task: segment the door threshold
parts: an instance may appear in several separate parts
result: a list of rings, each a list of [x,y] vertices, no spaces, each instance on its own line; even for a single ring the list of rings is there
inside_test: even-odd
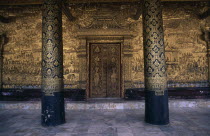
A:
[[[86,100],[88,101],[86,102],[121,102],[125,100],[122,98],[90,98]]]

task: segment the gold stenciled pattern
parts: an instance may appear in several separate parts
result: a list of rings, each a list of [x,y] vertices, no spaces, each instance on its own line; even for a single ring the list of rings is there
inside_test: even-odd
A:
[[[164,40],[162,16],[160,0],[145,0],[143,4],[144,4],[143,13],[143,24],[144,50],[144,63],[145,71],[144,69],[145,75],[145,87],[147,91],[155,91],[156,96],[157,95],[164,95],[164,91],[165,91],[167,87],[166,80],[166,68],[165,59]]]
[[[202,33],[202,27],[207,26],[207,20],[200,20],[197,15],[203,12],[202,10],[206,8],[204,3],[199,3],[199,2],[194,5],[189,3],[182,5],[180,4],[169,6],[169,3],[164,5],[164,6],[169,8],[164,8],[163,12],[165,31],[165,43],[167,70],[168,79],[169,87],[208,87],[208,74],[207,56],[207,46],[205,42],[201,37]]]
[[[199,20],[196,15],[202,11],[206,6],[198,1],[196,4],[188,3],[183,3],[171,2],[169,3],[163,3],[163,17],[166,61],[167,67],[167,73],[168,87],[206,87],[208,78],[207,52],[206,43],[199,37],[202,33],[200,28],[207,25],[206,19]],[[0,14],[4,16],[12,16],[16,18],[14,22],[5,24],[0,22],[0,31],[6,31],[9,42],[4,46],[3,59],[3,83],[4,88],[21,87],[29,86],[30,87],[40,87],[41,83],[41,33],[42,29],[41,24],[42,20],[41,15],[41,8],[38,6],[25,6],[21,8],[17,6],[13,6],[9,8],[5,6],[1,8]],[[66,87],[71,88],[80,88],[80,83],[82,83],[82,88],[86,89],[86,80],[87,76],[86,67],[87,62],[86,57],[86,43],[79,44],[79,39],[75,38],[76,31],[74,29],[78,24],[79,20],[76,22],[69,22],[65,16],[63,16],[63,29],[64,63],[64,82]],[[129,23],[134,21],[132,28],[138,32],[136,36],[127,43],[124,39],[123,52],[122,60],[123,68],[123,75],[125,79],[123,84],[125,89],[130,88],[144,88],[144,68],[143,51],[142,20],[140,15],[139,20],[135,21],[131,19],[127,19]],[[94,10],[95,6],[88,5],[87,10],[84,14],[95,14]],[[122,6],[123,10],[130,8],[135,12],[136,6]],[[84,12],[79,8],[75,8],[73,14]],[[104,32],[110,28],[105,29],[99,29],[95,32],[99,31]],[[122,25],[126,22],[118,18]],[[125,46],[130,46],[128,49],[124,50]],[[82,49],[78,49],[78,47],[82,45]],[[92,20],[87,18],[84,20]],[[121,9],[119,4],[119,9]]]
[[[58,92],[63,90],[63,60],[62,29],[62,9],[57,7],[61,6],[61,2],[58,0],[46,0],[44,3],[43,7],[43,11],[42,40],[42,90],[45,94],[46,95],[53,95],[54,92]]]
[[[12,16],[16,19],[8,23],[0,23],[0,32],[5,32],[8,39],[8,42],[5,44],[3,52],[3,88],[9,88],[26,86],[30,86],[37,87],[41,82],[41,15],[41,11],[40,7],[33,7],[31,6],[23,8],[18,7],[14,6],[9,8],[3,6],[0,14],[4,16]]]

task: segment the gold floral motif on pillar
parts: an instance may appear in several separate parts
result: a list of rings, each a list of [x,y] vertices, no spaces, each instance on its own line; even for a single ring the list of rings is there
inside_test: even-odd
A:
[[[144,50],[145,78],[145,89],[148,91],[155,91],[155,95],[164,95],[164,91],[165,91],[167,87],[166,74],[165,53],[164,44],[164,39],[163,26],[162,15],[161,4],[160,0],[144,0],[143,19],[143,28],[144,46]]]
[[[45,94],[46,95],[53,95],[54,92],[58,92],[63,90],[63,54],[62,33],[62,14],[61,1],[59,0],[45,0],[43,6],[43,10],[42,31],[43,29],[42,36],[42,90]]]

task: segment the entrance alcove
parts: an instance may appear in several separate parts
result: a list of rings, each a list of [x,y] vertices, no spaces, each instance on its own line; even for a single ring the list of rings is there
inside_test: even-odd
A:
[[[137,31],[136,26],[137,21],[130,18],[135,13],[131,7],[135,7],[134,5],[112,4],[114,5],[106,4],[100,4],[84,8],[84,9],[89,11],[81,13],[79,17],[78,15],[78,20],[75,24],[75,36],[79,41],[79,45],[77,51],[79,62],[79,87],[86,90],[86,98],[124,98],[125,71],[129,69],[125,69],[126,61],[129,61],[129,58],[132,57],[132,39],[137,36],[139,32]],[[117,62],[114,64],[115,60]]]
[[[134,35],[104,35],[96,36],[90,35],[84,36],[78,35],[79,42],[80,44],[78,48],[78,56],[80,64],[80,87],[85,88],[86,92],[86,98],[124,98],[124,91],[125,71],[125,66],[126,64],[124,60],[132,57],[132,50],[131,41]],[[115,81],[117,83],[111,83]]]

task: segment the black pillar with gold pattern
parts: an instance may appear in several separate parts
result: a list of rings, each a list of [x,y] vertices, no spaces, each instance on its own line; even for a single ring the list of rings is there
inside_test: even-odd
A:
[[[6,43],[6,38],[7,40],[6,35],[7,34],[0,34],[0,91],[2,91],[3,87],[3,83],[2,78],[3,80],[3,73],[2,75],[3,69],[3,47]]]
[[[4,36],[0,35],[0,91],[2,91],[2,77],[3,63],[3,41],[4,43],[3,37]]]
[[[42,31],[42,86],[42,125],[45,126],[54,126],[65,123],[65,111],[64,107],[63,86],[63,55],[62,32],[62,11],[61,0],[44,0],[43,8]]]
[[[210,27],[206,27],[205,33],[204,37],[207,44],[207,50],[208,64],[208,78],[209,88],[210,86]]]
[[[162,13],[161,4],[160,0],[144,0],[143,7],[143,27],[144,49],[144,64],[145,86],[145,120],[147,123],[159,125],[164,125],[169,123],[169,119],[168,98],[167,84],[166,75],[165,52],[164,45],[164,37],[163,28]]]

